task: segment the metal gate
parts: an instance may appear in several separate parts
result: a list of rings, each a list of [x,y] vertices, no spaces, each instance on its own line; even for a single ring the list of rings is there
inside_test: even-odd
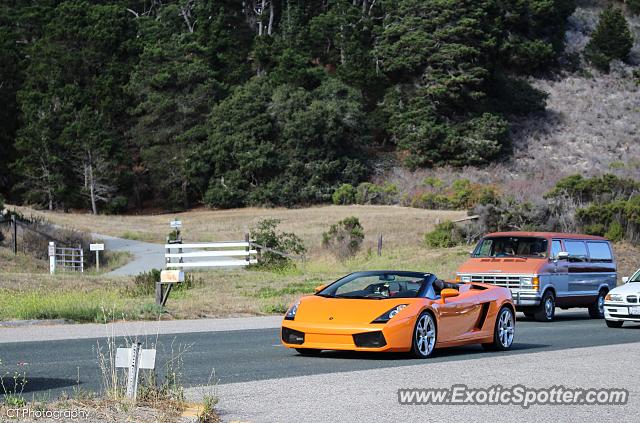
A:
[[[75,247],[58,247],[54,242],[50,242],[49,245],[50,273],[54,273],[58,270],[69,271],[84,272],[84,261],[83,250],[81,246]]]

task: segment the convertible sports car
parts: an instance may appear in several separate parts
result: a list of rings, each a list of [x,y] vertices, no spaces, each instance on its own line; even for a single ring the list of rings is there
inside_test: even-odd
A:
[[[396,271],[368,271],[352,273],[328,285],[316,287],[316,294],[304,297],[287,311],[282,324],[281,337],[284,346],[295,349],[302,355],[314,355],[326,350],[380,351],[411,352],[414,357],[428,358],[436,348],[478,343],[489,349],[505,350],[510,348],[514,339],[515,323],[515,310],[509,289],[493,285],[474,283],[458,284],[444,282],[431,273]]]

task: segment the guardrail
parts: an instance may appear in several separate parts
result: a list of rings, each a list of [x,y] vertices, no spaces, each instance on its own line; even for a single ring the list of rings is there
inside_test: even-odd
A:
[[[257,255],[258,251],[251,248],[251,241],[245,241],[214,242],[206,243],[165,244],[165,254],[166,268],[171,269],[225,267],[244,266],[258,263]]]

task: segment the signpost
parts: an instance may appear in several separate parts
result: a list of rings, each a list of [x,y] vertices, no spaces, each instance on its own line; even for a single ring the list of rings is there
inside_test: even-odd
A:
[[[142,344],[136,341],[131,348],[117,348],[115,364],[117,368],[128,368],[127,387],[126,396],[134,401],[136,400],[138,379],[140,369],[155,369],[155,363],[156,349],[142,349]]]
[[[156,291],[155,289],[156,304],[164,307],[168,298],[170,292],[173,284],[184,282],[185,279],[184,272],[180,270],[162,270],[161,273],[160,282],[156,282]]]
[[[104,251],[104,244],[90,244],[90,251],[95,251],[96,255],[96,270],[99,271],[99,253],[100,251]]]
[[[56,265],[56,249],[55,242],[51,241],[48,245],[48,250],[50,269],[50,274],[54,274],[55,273]]]

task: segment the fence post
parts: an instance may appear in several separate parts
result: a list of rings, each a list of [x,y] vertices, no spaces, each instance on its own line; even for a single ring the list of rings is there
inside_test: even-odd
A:
[[[247,251],[246,261],[249,262],[250,262],[250,256],[249,252],[251,248],[250,240],[250,236],[248,232],[245,232],[244,237],[244,239],[247,244],[245,248],[245,251]]]
[[[381,234],[378,235],[377,253],[378,256],[381,256],[382,252],[383,240],[383,235]]]
[[[163,286],[162,282],[156,282],[155,285],[155,299],[156,305],[162,305],[163,297]]]
[[[80,270],[82,274],[84,271],[84,258],[82,245],[79,245],[80,257]]]
[[[14,255],[17,255],[17,223],[16,216],[12,214],[11,218],[13,230],[13,245]]]
[[[49,254],[50,274],[54,274],[56,269],[56,247],[55,242],[49,242],[49,248],[48,252]]]

